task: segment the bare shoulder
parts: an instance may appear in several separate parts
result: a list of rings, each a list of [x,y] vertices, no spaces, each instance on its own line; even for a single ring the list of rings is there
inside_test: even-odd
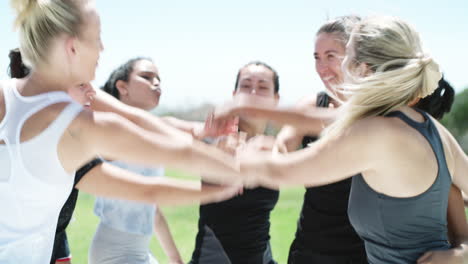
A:
[[[389,131],[394,129],[390,123],[385,118],[379,117],[369,117],[358,120],[354,122],[337,136],[335,137],[325,137],[329,143],[340,145],[354,149],[367,150],[374,150],[379,149],[383,144],[388,142],[387,140],[383,141],[382,138],[388,138],[390,134],[393,138],[395,133]]]
[[[379,116],[370,117],[364,118],[355,122],[349,129],[352,133],[357,134],[371,138],[380,138],[384,136],[387,137],[393,135],[397,135],[401,131],[401,127],[396,123],[386,117]]]
[[[122,126],[131,122],[126,119],[118,114],[111,112],[106,112],[92,111],[88,109],[84,109],[84,110],[80,112],[71,124],[69,130],[72,134],[78,135],[84,132],[91,134],[100,130],[101,132],[104,130],[109,132],[113,129],[118,129]]]

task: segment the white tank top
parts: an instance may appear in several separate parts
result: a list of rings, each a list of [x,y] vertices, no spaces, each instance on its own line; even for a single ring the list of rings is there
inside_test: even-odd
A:
[[[53,92],[27,97],[21,96],[15,87],[16,80],[13,79],[2,83],[5,102],[5,115],[0,124],[0,139],[6,143],[0,145],[0,263],[7,264],[27,263],[32,264],[44,264],[50,262],[54,239],[59,213],[71,191],[73,185],[74,173],[67,173],[64,169],[59,160],[57,152],[57,145],[64,131],[82,109],[81,105],[74,103],[70,97],[64,92]],[[27,141],[20,143],[20,133],[25,121],[34,114],[46,107],[61,102],[71,102],[44,131]]]

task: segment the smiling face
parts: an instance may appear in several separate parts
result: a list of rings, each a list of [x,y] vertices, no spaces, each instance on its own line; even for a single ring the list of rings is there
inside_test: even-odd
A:
[[[160,81],[159,72],[154,63],[146,59],[142,59],[135,62],[133,66],[133,70],[130,74],[127,82],[120,80],[118,81],[117,86],[119,90],[121,102],[146,110],[150,110],[154,108],[158,105],[161,94]]]
[[[343,73],[341,69],[341,65],[344,57],[346,53],[346,49],[345,45],[338,35],[333,33],[320,33],[317,37],[315,44],[315,50],[314,54],[316,70],[327,89],[332,93],[336,94],[334,87],[339,84],[343,83]]]

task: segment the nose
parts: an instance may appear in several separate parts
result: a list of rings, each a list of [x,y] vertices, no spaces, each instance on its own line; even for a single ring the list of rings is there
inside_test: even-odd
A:
[[[327,72],[328,68],[328,63],[326,62],[321,61],[317,61],[316,64],[316,69],[319,74],[323,74]]]
[[[159,79],[155,77],[154,79],[153,77],[153,85],[155,86],[159,86],[160,82],[160,80]]]

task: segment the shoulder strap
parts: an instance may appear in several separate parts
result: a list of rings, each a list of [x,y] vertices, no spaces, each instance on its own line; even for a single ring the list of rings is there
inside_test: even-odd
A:
[[[417,111],[422,114],[425,120],[424,122],[418,122],[408,117],[407,115],[400,111],[395,111],[390,113],[385,116],[388,117],[397,117],[416,130],[426,138],[435,154],[438,164],[439,169],[439,173],[447,174],[449,179],[451,180],[450,173],[449,173],[442,141],[439,133],[436,126],[433,122],[430,116],[425,112],[419,109],[413,108]]]
[[[46,132],[48,133],[47,136],[56,142],[58,142],[65,130],[76,117],[83,109],[83,108],[79,103],[72,102],[65,107],[59,115],[49,126],[43,133]]]
[[[330,102],[328,94],[325,92],[323,91],[317,94],[316,102],[316,106],[319,107],[328,107]]]

